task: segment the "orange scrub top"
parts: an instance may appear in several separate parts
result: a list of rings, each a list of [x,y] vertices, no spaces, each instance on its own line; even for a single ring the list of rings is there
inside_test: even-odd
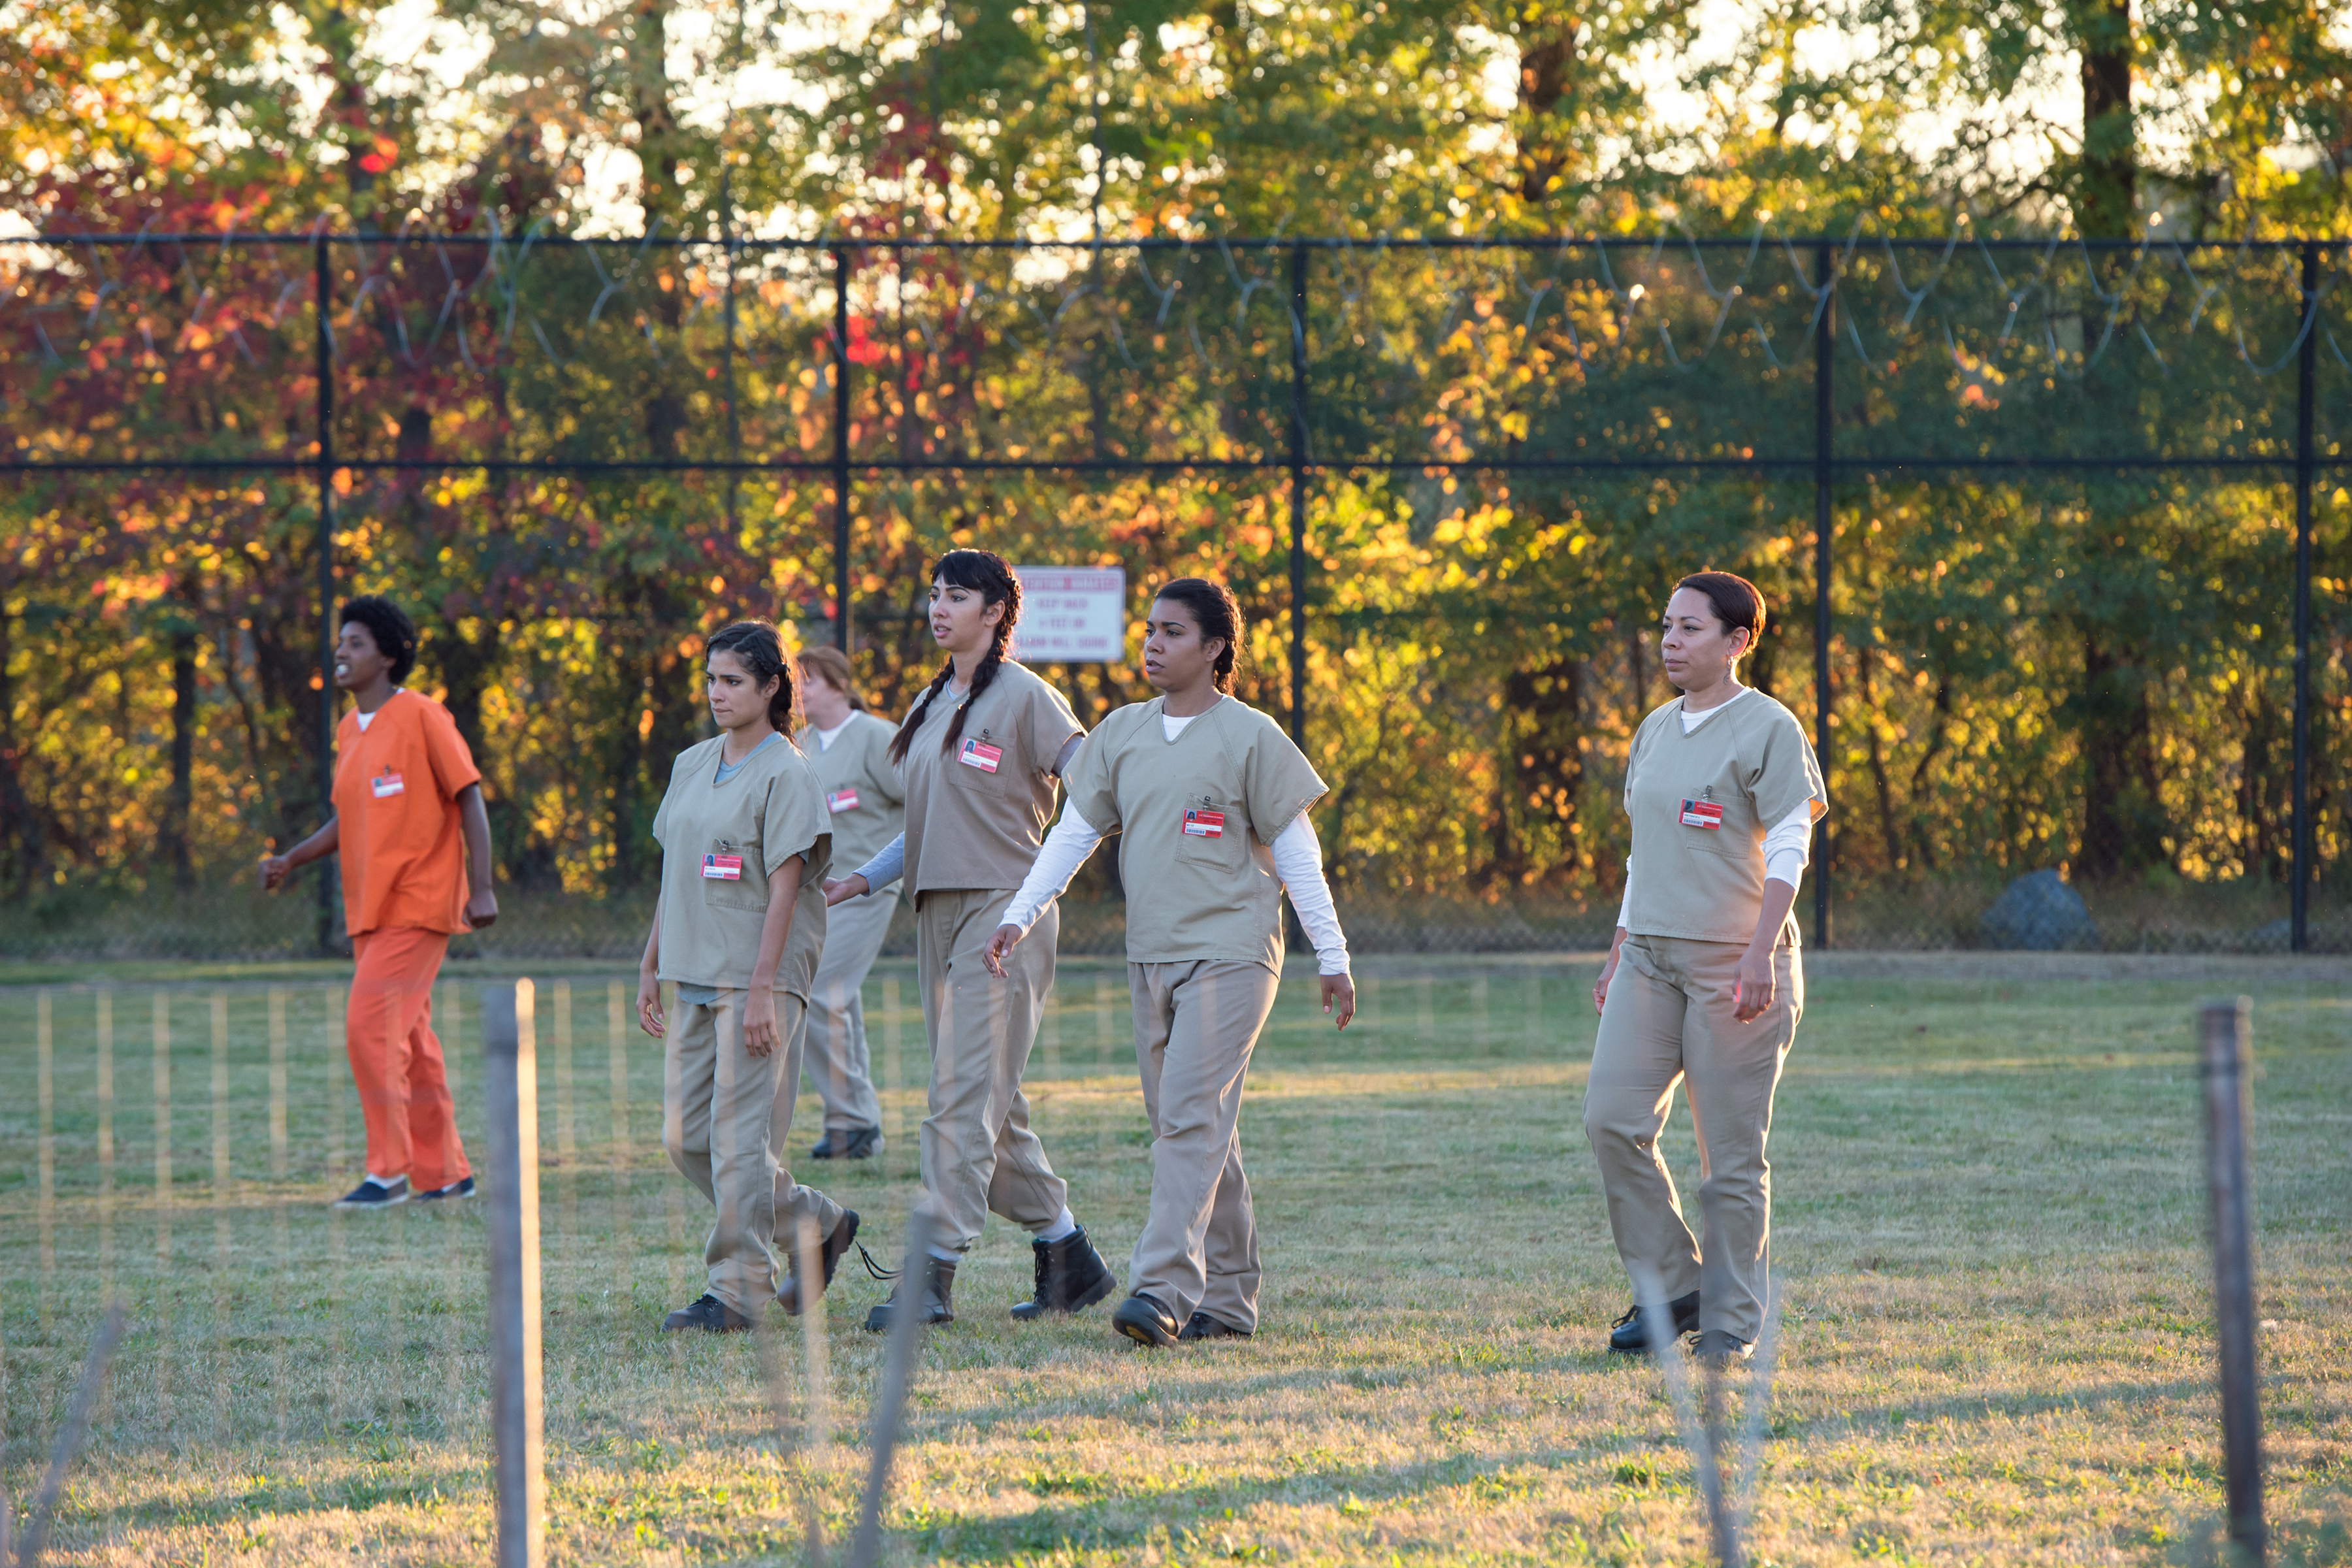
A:
[[[340,829],[340,852],[348,931],[356,936],[382,929],[407,927],[448,933],[466,931],[464,850],[457,795],[481,776],[447,710],[427,698],[399,689],[379,707],[363,732],[355,711],[345,713],[339,726],[333,801]]]

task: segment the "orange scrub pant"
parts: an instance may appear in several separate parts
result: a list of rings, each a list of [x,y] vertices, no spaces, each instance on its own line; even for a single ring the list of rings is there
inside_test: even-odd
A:
[[[377,930],[353,937],[356,971],[346,1018],[347,1048],[365,1124],[367,1173],[386,1179],[407,1175],[412,1194],[430,1192],[467,1177],[471,1173],[457,1132],[440,1043],[431,1028],[431,993],[448,942],[447,934],[409,926]]]

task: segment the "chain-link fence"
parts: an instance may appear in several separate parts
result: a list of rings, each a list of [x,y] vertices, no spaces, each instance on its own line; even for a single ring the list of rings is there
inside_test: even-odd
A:
[[[649,822],[672,753],[701,732],[693,665],[704,632],[751,612],[851,647],[875,707],[895,712],[936,665],[919,610],[927,560],[951,543],[982,542],[1024,564],[1121,564],[1138,615],[1154,581],[1202,571],[1231,582],[1253,623],[1242,695],[1286,720],[1333,787],[1317,819],[1352,940],[1370,950],[1542,950],[1605,941],[1622,881],[1623,745],[1667,689],[1644,635],[1675,576],[1706,563],[1750,575],[1775,610],[1749,674],[1817,733],[1836,807],[1816,849],[1808,931],[1837,945],[2273,949],[2352,946],[2340,870],[2347,833],[2351,369],[2343,244],[1863,237],[1842,240],[1168,241],[1087,246],[299,236],[74,237],[0,246],[7,484],[0,754],[0,952],[260,955],[331,945],[331,906],[263,900],[236,884],[253,855],[315,822],[324,748],[321,606],[352,591],[388,591],[420,612],[423,674],[484,761],[509,912],[467,948],[516,956],[630,952],[648,911]],[[1150,693],[1132,664],[1045,666],[1086,721]],[[1115,952],[1120,914],[1097,868],[1072,896],[1064,945]]]

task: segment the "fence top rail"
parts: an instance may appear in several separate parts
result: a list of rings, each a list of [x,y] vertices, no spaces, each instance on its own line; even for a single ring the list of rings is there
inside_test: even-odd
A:
[[[1701,237],[1691,234],[1443,237],[1231,237],[1050,239],[980,239],[882,237],[751,238],[674,236],[580,236],[542,233],[450,234],[417,231],[329,231],[289,233],[251,231],[94,233],[46,231],[0,237],[0,247],[304,246],[329,244],[713,248],[739,251],[1162,251],[1222,247],[1231,250],[1444,251],[1662,247],[1747,248],[1768,240],[1790,247],[1854,248],[1862,244],[1906,250],[1937,250],[1963,243],[1997,251],[2037,251],[2066,247],[2116,253],[2156,247],[2209,251],[2273,252],[2305,249],[2352,250],[2352,237],[2314,236],[2263,239],[2183,239],[2159,235],[2121,239],[2090,238],[2063,234],[2002,239],[1964,234],[1936,237],[1767,235]]]

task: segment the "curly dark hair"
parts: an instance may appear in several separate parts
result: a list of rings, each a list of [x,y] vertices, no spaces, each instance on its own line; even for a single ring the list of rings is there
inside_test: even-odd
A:
[[[342,606],[337,626],[358,625],[365,628],[380,651],[392,660],[390,679],[397,686],[414,670],[420,640],[415,627],[406,614],[387,598],[374,594],[353,598]]]
[[[950,551],[942,556],[931,574],[934,582],[981,593],[984,605],[1003,604],[1005,612],[994,628],[992,646],[975,672],[965,701],[958,706],[943,738],[942,750],[951,750],[961,735],[968,708],[992,683],[1003,663],[1021,609],[1021,584],[1003,558],[986,550],[966,548]],[[948,686],[955,671],[951,658],[920,695],[892,741],[887,755],[893,764],[901,762],[937,695]]]

